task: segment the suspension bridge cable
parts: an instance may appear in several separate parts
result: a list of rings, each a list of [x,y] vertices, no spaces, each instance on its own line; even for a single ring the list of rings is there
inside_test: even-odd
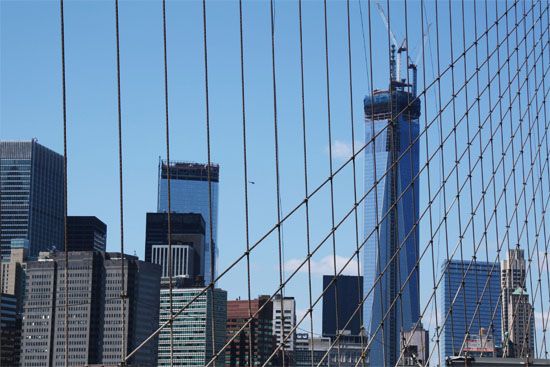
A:
[[[242,118],[243,153],[243,165],[244,169],[243,176],[244,180],[243,184],[244,190],[245,220],[246,259],[247,279],[248,314],[250,319],[252,318],[251,297],[250,252],[249,217],[248,186],[248,171],[247,148],[246,110],[245,87],[245,76],[244,53],[243,19],[242,0],[239,0],[239,19],[240,61],[241,83]],[[248,330],[248,365],[251,366],[255,365],[252,346],[252,324],[250,324]]]
[[[329,172],[330,176],[333,176],[332,136],[331,115],[330,82],[329,46],[328,35],[327,1],[323,0],[323,7],[324,29],[324,45],[325,67],[325,78],[326,96],[328,139],[329,167]],[[331,232],[332,244],[333,268],[335,279],[334,286],[335,308],[335,319],[336,333],[340,334],[339,321],[339,304],[337,274],[336,255],[337,257],[336,244],[336,238],[335,231]],[[330,197],[331,225],[334,229],[335,221],[334,196],[334,184],[333,180],[330,180]],[[340,347],[338,344],[337,348],[338,366],[340,366]]]
[[[304,265],[305,261],[298,267],[298,268],[287,280],[287,281],[291,279],[302,266]],[[316,249],[314,252],[330,237],[330,232]],[[349,212],[345,218],[336,226],[336,230],[342,222],[348,217],[351,212]],[[371,291],[379,280],[378,278],[374,285],[371,289]],[[344,269],[346,265],[349,264],[349,259],[348,262],[344,267]],[[423,215],[421,215],[420,219],[422,219]],[[462,185],[462,189],[464,186],[465,185]],[[386,268],[383,272],[385,272]],[[328,287],[324,290],[328,289]],[[411,233],[407,234],[410,235],[410,234]],[[389,212],[391,209],[390,207],[390,209]],[[407,239],[406,237],[405,240]],[[364,197],[363,198],[364,200]],[[324,292],[323,293],[324,295]]]
[[[68,161],[67,138],[67,120],[66,97],[65,45],[64,3],[64,1],[60,0],[60,25],[61,47],[62,100],[63,132],[63,167],[64,207],[63,211],[64,241],[65,264],[64,265],[64,313],[64,355],[65,365],[69,366],[69,288],[68,284],[69,276],[69,261],[67,235],[68,187],[68,169],[67,165]]]
[[[280,216],[280,220],[278,224],[280,225],[283,221],[290,217],[293,214],[297,208],[292,210],[285,216],[284,217]],[[331,178],[335,176],[339,171],[340,170],[336,170],[331,176]],[[262,241],[258,241],[253,247],[250,248],[252,249],[260,243]],[[351,160],[353,160],[359,152],[355,153],[357,154],[354,154]],[[309,197],[311,197],[311,195],[306,195],[306,199]],[[314,191],[312,195],[313,195],[318,191]],[[302,202],[299,206],[303,205],[303,203]],[[356,205],[354,205],[354,206],[356,210]],[[308,255],[308,261],[310,257]],[[222,274],[221,275],[225,274],[225,272]],[[345,163],[349,163],[349,161]],[[240,261],[239,259],[237,262]],[[250,253],[246,254],[249,255],[249,254]],[[239,258],[240,259],[243,257]],[[220,278],[219,276],[218,279]],[[425,93],[424,91],[423,93]],[[323,183],[322,185],[324,185]],[[364,150],[364,147],[363,148]],[[326,181],[325,182],[326,184]]]
[[[274,142],[275,154],[276,197],[277,201],[277,222],[276,226],[277,230],[279,264],[279,279],[280,287],[279,291],[281,311],[281,326],[280,324],[281,339],[284,339],[285,331],[284,325],[286,316],[284,310],[284,289],[283,266],[281,229],[282,221],[280,183],[279,160],[279,141],[278,126],[277,103],[277,90],[275,42],[275,5],[273,0],[270,0],[270,17],[271,39],[271,69],[273,101]],[[281,357],[281,364],[284,367],[286,360],[284,340],[280,345],[282,346]]]
[[[352,156],[355,156],[355,127],[353,93],[353,77],[352,58],[351,35],[350,1],[346,0],[347,38],[348,64],[349,91],[350,111],[350,124],[351,136]],[[357,209],[357,183],[356,160],[354,157],[352,161],[353,183],[354,205],[355,239],[357,264],[357,294],[361,294],[360,290],[363,286],[361,283],[360,256],[359,245],[359,225]],[[361,326],[360,335],[360,339],[361,349],[364,345],[364,332],[363,328],[364,322],[362,313],[359,314],[359,322]],[[364,27],[361,13],[361,24],[363,36],[363,40],[365,61],[365,68],[366,66],[366,47],[364,35]],[[360,365],[365,366],[365,360],[363,358]],[[312,315],[310,315],[310,319],[312,319]],[[312,328],[312,335],[313,333],[313,326]]]
[[[121,98],[121,84],[120,61],[120,47],[119,24],[119,1],[115,0],[115,23],[116,45],[116,61],[117,83],[117,99],[118,145],[119,175],[119,198],[120,230],[120,242],[121,264],[121,291],[120,295],[121,307],[121,322],[122,326],[121,343],[121,360],[123,364],[124,362],[127,350],[126,343],[126,297],[125,271],[124,236],[124,209],[123,174],[123,156],[122,133],[122,121]]]
[[[305,110],[305,92],[304,69],[303,33],[302,10],[302,0],[298,0],[299,39],[300,57],[300,81],[301,103],[302,136],[303,144],[304,183],[304,193],[305,197],[309,197],[308,172],[307,139],[306,111]],[[312,303],[312,291],[311,268],[311,249],[310,230],[309,207],[309,201],[305,201],[305,208],[306,239],[307,253],[308,291],[308,302],[309,310],[313,310]],[[309,333],[311,339],[313,339],[313,316],[310,312],[310,328]],[[314,353],[311,347],[310,356],[311,365],[314,365]]]
[[[166,11],[166,0],[162,0],[162,7],[163,41],[164,80],[165,126],[166,156],[166,168],[167,190],[167,216],[168,258],[169,296],[169,308],[170,318],[168,319],[170,331],[170,366],[173,366],[174,352],[173,344],[174,339],[173,330],[173,319],[174,315],[173,310],[173,265],[171,219],[172,210],[171,207],[171,175],[170,152],[169,108],[169,97],[168,74],[167,40]],[[162,174],[163,164],[160,162],[161,178]]]
[[[547,322],[550,315],[550,306],[547,311],[549,315],[546,318],[546,323],[544,316],[544,310],[542,311],[541,316],[543,335],[541,343],[540,354],[544,349],[544,358],[548,358],[548,353],[546,343]],[[546,271],[547,285],[548,299],[550,303],[550,272],[548,256],[548,247],[546,244],[544,255],[543,268],[546,262]],[[545,211],[542,212],[541,224],[543,228],[543,233],[544,243],[548,244],[546,232]],[[542,183],[543,172],[540,161],[538,165],[539,171],[539,182]],[[543,206],[544,196],[544,187],[541,185],[540,205]],[[538,88],[535,88],[536,102],[536,109],[539,110],[538,92]],[[545,134],[547,161],[549,156],[548,147],[547,134]],[[537,116],[537,136],[540,137],[540,133],[538,121],[538,114]],[[540,35],[542,38],[543,32],[542,21],[540,24]],[[541,61],[542,70],[545,70],[544,65],[544,54]],[[539,1],[539,13],[542,13],[542,3]],[[545,87],[544,78],[542,79],[543,92],[546,88]],[[544,115],[544,121],[546,121],[546,108],[543,109]],[[544,303],[541,294],[541,308]],[[535,45],[535,35],[533,32],[533,42]],[[545,108],[545,99],[542,104]],[[535,70],[535,80],[536,76],[536,67]],[[534,25],[534,18],[533,23]]]

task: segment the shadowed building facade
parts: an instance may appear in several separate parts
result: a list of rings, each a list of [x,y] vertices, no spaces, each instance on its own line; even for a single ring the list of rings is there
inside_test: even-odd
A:
[[[67,216],[67,243],[69,251],[105,251],[106,249],[107,225],[95,216]]]
[[[351,276],[341,275],[337,277],[337,282],[330,284],[333,279],[333,275],[323,275],[323,289],[327,289],[323,296],[322,309],[323,314],[322,323],[322,336],[334,338],[339,332],[348,335],[359,336],[361,332],[361,325],[363,309],[360,305],[363,298],[363,276]]]

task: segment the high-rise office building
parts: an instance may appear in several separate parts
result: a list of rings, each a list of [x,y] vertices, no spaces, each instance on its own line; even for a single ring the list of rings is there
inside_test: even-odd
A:
[[[327,291],[323,294],[322,310],[323,314],[322,321],[322,335],[325,337],[330,337],[334,338],[337,334],[343,333],[358,336],[361,334],[361,323],[363,310],[361,304],[363,297],[363,276],[351,276],[341,275],[337,277],[337,281],[329,286],[334,277],[326,274],[323,278],[323,289]]]
[[[443,330],[444,352],[446,356],[454,356],[464,352],[463,347],[465,339],[470,335],[479,335],[482,329],[500,346],[501,336],[501,319],[500,284],[499,280],[500,272],[500,264],[480,261],[471,261],[451,260],[445,262],[442,266],[443,278],[441,318],[447,318]]]
[[[195,213],[172,213],[170,216],[171,224],[170,228],[171,236],[172,258],[173,265],[172,270],[172,276],[187,278],[193,282],[198,276],[203,280],[205,275],[204,262],[205,232],[205,223],[201,214]],[[169,277],[168,256],[169,258],[168,227],[168,213],[147,213],[146,228],[145,260],[162,266],[162,277]]]
[[[180,367],[187,366],[205,366],[224,345],[226,338],[227,304],[227,292],[220,289],[208,289],[203,292],[203,288],[174,288],[172,292],[174,312],[193,301],[173,322],[173,364],[170,363],[171,344],[170,328],[166,327],[160,332],[158,340],[158,360],[155,366],[176,366]],[[165,288],[161,290],[160,303],[160,324],[166,322],[170,316],[170,290]],[[225,366],[225,356],[222,352],[213,366]]]
[[[2,258],[9,259],[12,239],[27,239],[30,245],[29,252],[30,257],[36,257],[39,251],[53,247],[62,248],[64,244],[64,190],[63,157],[57,153],[39,144],[36,140],[22,142],[4,141],[0,142],[0,195],[2,199],[0,205],[0,241]]]
[[[65,254],[60,252],[42,252],[38,260],[27,263],[27,279],[22,332],[21,367],[48,366],[65,366],[65,284],[68,283],[69,292],[68,327],[70,365],[118,364],[123,354],[121,340],[126,339],[127,354],[152,333],[158,326],[159,295],[160,287],[160,266],[140,261],[135,257],[126,255],[124,259],[125,327],[122,327],[122,306],[121,257],[119,253],[87,252],[76,252],[69,252],[68,282],[65,281]],[[154,341],[141,350],[128,362],[143,365],[154,365],[156,361],[156,345]]]
[[[419,132],[420,100],[415,98],[415,82],[410,90],[407,84],[397,81],[394,71],[395,67],[395,55],[392,51],[392,74],[389,90],[377,91],[371,96],[366,96],[364,100],[364,111],[366,119],[365,134],[365,191],[367,195],[365,201],[365,223],[364,232],[366,237],[363,266],[364,294],[369,294],[364,304],[364,318],[365,328],[370,338],[374,339],[369,354],[370,365],[395,365],[400,352],[400,331],[412,329],[420,314],[419,287],[419,270],[416,266],[419,252],[418,240],[419,194],[418,180],[419,160],[419,144],[417,139]],[[375,286],[375,281],[380,273],[380,279]]]
[[[168,176],[170,176],[170,191],[171,203],[170,208],[172,212],[181,213],[200,213],[205,221],[205,241],[203,261],[204,277],[206,285],[211,282],[211,262],[216,270],[217,246],[218,191],[219,175],[219,166],[214,164],[207,164],[176,162],[170,162],[169,166],[166,161],[162,160],[159,163],[159,174],[157,213],[163,213],[168,211]],[[214,249],[214,254],[211,254],[211,244]],[[210,213],[210,206],[213,212]],[[210,185],[208,180],[210,177]]]
[[[227,340],[229,341],[243,326],[252,316],[252,321],[244,329],[231,343],[226,351],[226,365],[231,366],[261,366],[265,363],[274,350],[275,344],[275,339],[272,333],[273,309],[273,302],[269,300],[269,296],[260,296],[259,298],[251,300],[233,300],[227,302]],[[250,353],[250,343],[252,348]]]
[[[529,301],[529,297],[526,291],[526,262],[524,256],[524,250],[519,248],[508,250],[508,259],[502,260],[501,277],[502,321],[502,330],[504,334],[504,355],[510,357],[515,356],[520,357],[530,354],[534,351],[534,322],[528,322],[529,317],[533,317],[533,311]],[[525,331],[520,328],[527,328]],[[523,325],[519,328],[519,324]]]
[[[296,324],[296,303],[294,297],[284,297],[284,298],[277,294],[273,299],[273,326],[272,331],[276,338],[277,347],[278,346],[284,343],[285,352],[294,350],[295,336],[295,332],[290,333]]]
[[[106,251],[106,243],[107,225],[95,216],[67,216],[67,245],[69,251]]]

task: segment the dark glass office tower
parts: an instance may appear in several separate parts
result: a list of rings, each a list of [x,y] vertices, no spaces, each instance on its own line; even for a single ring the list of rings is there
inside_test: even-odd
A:
[[[500,287],[500,264],[480,261],[473,262],[469,261],[451,260],[444,263],[442,267],[444,277],[442,311],[441,319],[446,319],[443,332],[444,348],[445,356],[457,355],[461,350],[467,330],[474,335],[480,334],[480,329],[485,329],[494,342],[496,347],[501,345],[501,310]]]
[[[39,251],[56,246],[59,250],[64,247],[64,199],[63,156],[39,144],[36,140],[22,142],[0,142],[0,242],[3,258],[9,258],[11,239],[28,239],[30,246],[29,252],[31,257],[36,257]]]
[[[205,223],[201,214],[193,213],[173,213],[170,215],[171,223],[170,229],[171,237],[173,269],[172,276],[187,278],[193,282],[197,277],[204,279],[204,267]],[[169,277],[169,260],[168,229],[168,213],[147,213],[146,228],[145,261],[154,263],[162,266],[162,277]]]
[[[364,98],[364,111],[366,119],[365,134],[365,202],[364,286],[364,293],[368,296],[364,304],[364,324],[370,338],[374,339],[369,355],[369,361],[371,366],[396,365],[400,352],[400,332],[412,329],[420,314],[419,281],[417,262],[419,251],[418,239],[419,197],[418,179],[419,161],[419,132],[420,100],[416,98],[416,66],[410,65],[413,74],[412,85],[406,84],[392,72],[389,90],[377,91]],[[393,49],[391,66],[395,69],[395,54]]]
[[[67,216],[67,242],[69,251],[91,251],[95,250],[104,252],[106,249],[106,241],[107,225],[95,216]]]
[[[218,190],[219,176],[219,166],[214,164],[209,165],[207,164],[171,161],[169,167],[166,161],[160,161],[159,168],[158,201],[157,212],[162,213],[168,211],[168,173],[170,174],[171,202],[171,211],[178,213],[197,213],[201,214],[205,222],[205,238],[204,255],[202,255],[204,262],[203,268],[206,285],[210,282],[210,265],[213,260],[216,270],[217,245]],[[210,254],[210,232],[211,228],[214,250],[214,254]],[[212,214],[210,217],[210,199],[208,177],[210,173],[211,199]],[[211,217],[212,223],[209,222]]]
[[[345,334],[356,336],[360,335],[361,325],[363,310],[360,306],[363,296],[363,276],[347,276],[341,275],[337,277],[337,286],[334,282],[327,290],[323,296],[323,302],[322,307],[323,311],[322,326],[322,333],[323,337],[336,337],[338,329],[342,332],[346,330]],[[331,274],[323,276],[323,290],[328,287],[333,278]],[[353,314],[359,306],[359,311]],[[351,318],[349,325],[345,326]]]

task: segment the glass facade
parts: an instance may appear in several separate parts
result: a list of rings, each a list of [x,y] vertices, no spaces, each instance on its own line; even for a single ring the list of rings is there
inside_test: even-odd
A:
[[[216,275],[217,241],[218,197],[219,166],[215,165],[210,165],[211,198],[212,216],[210,216],[209,190],[208,175],[208,165],[204,164],[192,163],[170,162],[170,183],[171,211],[178,213],[197,213],[201,214],[205,222],[205,229],[204,264],[204,272],[205,284],[210,283],[211,279],[210,271],[211,263],[214,260],[214,269]],[[159,165],[159,175],[158,198],[157,212],[168,212],[168,167],[165,161],[161,161]],[[214,243],[214,257],[211,253],[211,237]],[[212,222],[210,225],[210,218],[212,218]],[[210,233],[212,228],[212,236]]]
[[[64,198],[63,157],[32,140],[27,142],[0,142],[0,242],[3,259],[9,258],[11,241],[15,239],[27,239],[30,244],[30,257],[36,257],[39,251],[53,247],[60,249],[64,247]]]
[[[419,285],[418,270],[415,266],[418,258],[418,228],[416,224],[419,216],[418,171],[419,167],[418,120],[420,113],[420,104],[417,100],[409,106],[408,101],[414,100],[413,95],[400,89],[379,92],[365,98],[364,107],[366,117],[365,140],[368,144],[365,151],[365,224],[364,228],[365,244],[363,269],[365,302],[364,307],[364,318],[365,328],[370,338],[374,339],[369,355],[370,364],[374,366],[395,365],[400,351],[400,331],[411,329],[418,320],[419,314]],[[378,282],[373,286],[379,274],[382,274]]]
[[[494,340],[496,348],[501,345],[501,315],[500,290],[500,263],[483,262],[479,261],[473,262],[469,261],[451,260],[442,265],[444,276],[443,299],[441,320],[448,318],[443,329],[444,339],[444,348],[445,356],[455,356],[460,352],[467,330],[472,334],[479,334],[481,327],[485,329],[490,337]],[[464,285],[461,286],[464,277]]]
[[[179,288],[172,291],[174,313],[195,299],[173,322],[173,364],[170,364],[170,328],[166,327],[160,332],[158,340],[158,357],[157,366],[205,366],[216,352],[224,346],[226,335],[227,307],[227,292],[220,289],[208,290],[194,299],[204,289],[200,288]],[[161,289],[160,304],[160,326],[169,319],[170,311],[170,293],[168,289]],[[225,366],[225,356],[222,352],[214,366]],[[216,350],[212,349],[213,343]]]

